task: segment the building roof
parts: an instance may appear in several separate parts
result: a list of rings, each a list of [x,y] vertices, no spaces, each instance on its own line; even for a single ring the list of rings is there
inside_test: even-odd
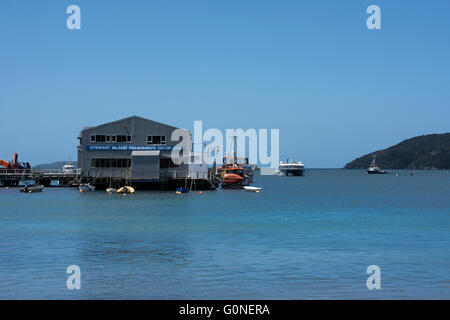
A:
[[[81,132],[92,129],[117,123],[128,120],[135,119],[147,121],[151,122],[165,126],[170,127],[174,129],[183,129],[169,125],[159,122],[141,117],[139,116],[134,115],[129,117],[128,117],[110,122],[109,122],[95,126],[91,126],[83,127],[83,130],[82,128]]]

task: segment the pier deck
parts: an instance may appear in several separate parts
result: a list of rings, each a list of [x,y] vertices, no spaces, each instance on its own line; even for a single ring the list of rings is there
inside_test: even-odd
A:
[[[69,172],[64,172],[63,170],[57,169],[40,170],[32,169],[0,169],[0,185],[7,187],[12,186],[17,186],[20,181],[35,181],[35,184],[41,184],[45,186],[50,186],[52,181],[58,181],[60,186],[67,186],[76,185],[76,181],[80,176],[80,171],[76,170]]]

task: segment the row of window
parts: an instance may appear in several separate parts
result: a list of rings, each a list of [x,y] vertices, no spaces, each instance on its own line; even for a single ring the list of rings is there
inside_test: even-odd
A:
[[[90,142],[96,142],[105,143],[103,142],[112,143],[127,143],[131,142],[131,136],[129,135],[91,135],[90,138]]]
[[[131,159],[123,158],[117,158],[119,159],[111,158],[92,158],[91,161],[91,167],[94,168],[130,168],[131,166]],[[167,158],[160,158],[160,168],[164,169],[171,168],[176,168],[179,166],[175,164],[174,164],[172,160]]]
[[[130,135],[91,135],[90,138],[90,142],[93,143],[131,143],[131,139],[132,140]],[[147,136],[147,144],[150,145],[165,145],[166,143],[166,136],[163,136],[154,135],[150,136]]]
[[[147,144],[152,145],[165,145],[166,143],[166,136],[147,136]]]
[[[113,159],[115,158],[92,158],[91,161],[91,167],[94,168],[130,168],[131,166],[131,159],[123,158]]]

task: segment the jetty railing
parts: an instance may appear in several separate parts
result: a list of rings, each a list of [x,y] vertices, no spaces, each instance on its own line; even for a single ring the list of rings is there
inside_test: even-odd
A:
[[[79,175],[82,171],[79,169],[70,170],[70,171],[58,169],[47,169],[43,170],[35,169],[0,169],[0,175],[5,176],[33,176],[37,175],[54,176],[70,176]]]

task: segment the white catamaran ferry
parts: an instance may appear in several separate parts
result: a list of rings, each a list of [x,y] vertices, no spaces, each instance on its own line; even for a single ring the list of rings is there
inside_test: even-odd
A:
[[[279,167],[279,169],[280,173],[286,176],[290,175],[297,176],[303,176],[304,174],[305,169],[304,164],[300,161],[296,162],[291,159],[287,159],[287,161],[285,162],[280,162]]]

